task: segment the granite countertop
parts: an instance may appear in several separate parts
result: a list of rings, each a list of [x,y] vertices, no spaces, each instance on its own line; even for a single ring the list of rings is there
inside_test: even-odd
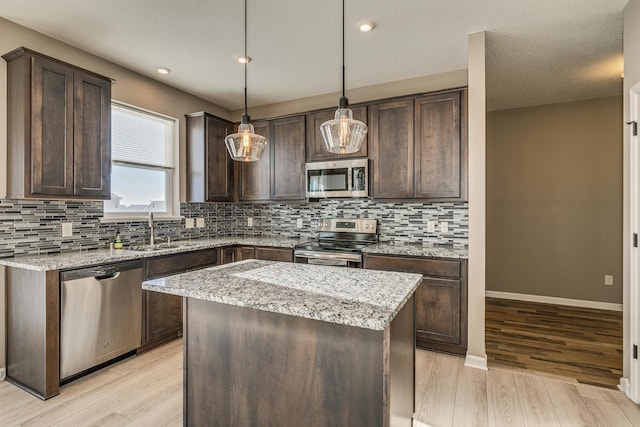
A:
[[[257,260],[247,260],[175,275],[143,282],[143,289],[255,309],[375,330],[384,330],[415,291],[422,279],[420,274],[379,271]]]
[[[437,246],[426,244],[415,244],[397,243],[393,244],[385,242],[367,246],[363,249],[363,253],[372,255],[376,254],[383,255],[399,255],[424,257],[447,258],[464,259],[468,259],[468,249],[449,246]]]
[[[158,245],[159,249],[149,251],[139,250],[131,250],[127,248],[114,250],[104,249],[81,251],[75,251],[45,255],[23,255],[11,258],[0,258],[0,265],[8,266],[37,271],[60,270],[79,268],[94,265],[98,265],[167,255],[218,247],[234,245],[242,245],[291,248],[302,241],[300,239],[255,237],[221,237],[216,238],[180,241],[173,241],[170,247],[163,247],[162,243]]]
[[[170,247],[165,247],[161,244],[155,249],[150,251],[125,249],[112,250],[106,249],[74,251],[45,255],[22,255],[11,258],[0,258],[0,265],[8,266],[37,271],[62,270],[161,256],[224,246],[239,245],[287,248],[292,248],[304,240],[293,238],[245,237],[221,237],[214,238],[179,241],[173,241]],[[368,246],[363,249],[363,254],[398,255],[428,257],[468,259],[468,249],[442,246],[422,245],[395,243],[380,243]]]

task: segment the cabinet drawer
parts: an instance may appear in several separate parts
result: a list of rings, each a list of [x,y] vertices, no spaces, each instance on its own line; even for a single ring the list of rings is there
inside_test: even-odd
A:
[[[431,276],[461,278],[461,262],[459,261],[428,258],[415,258],[394,256],[366,255],[364,261],[364,268],[378,270],[397,271],[422,274],[426,276]]]
[[[276,248],[258,247],[255,249],[256,259],[262,260],[266,260],[288,262],[293,262],[293,253],[292,249]]]
[[[203,267],[217,264],[218,257],[217,252],[217,248],[209,249],[172,255],[162,256],[155,258],[148,259],[145,264],[145,277],[149,279],[187,271]]]

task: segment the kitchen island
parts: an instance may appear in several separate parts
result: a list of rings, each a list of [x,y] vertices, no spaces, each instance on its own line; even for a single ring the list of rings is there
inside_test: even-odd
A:
[[[411,426],[414,409],[414,292],[421,279],[421,275],[265,261],[250,260],[143,282],[143,289],[184,296],[184,407],[185,425],[372,426]]]

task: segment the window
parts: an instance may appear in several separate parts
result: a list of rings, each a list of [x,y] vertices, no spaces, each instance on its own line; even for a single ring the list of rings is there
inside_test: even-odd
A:
[[[175,119],[117,103],[112,103],[112,155],[111,200],[105,202],[104,207],[105,217],[115,217],[145,215],[149,212],[168,215],[173,214],[174,164],[174,150],[177,124]]]

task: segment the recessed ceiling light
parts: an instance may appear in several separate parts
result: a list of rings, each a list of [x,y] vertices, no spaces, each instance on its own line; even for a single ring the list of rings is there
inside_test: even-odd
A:
[[[249,56],[241,55],[237,57],[236,58],[237,62],[243,64],[251,62],[252,58]]]
[[[168,75],[171,71],[169,68],[165,67],[157,67],[156,70],[159,74],[166,75]]]
[[[359,23],[357,27],[358,31],[366,33],[367,32],[369,32],[374,29],[375,25],[375,23],[371,22],[361,22],[363,23]]]

